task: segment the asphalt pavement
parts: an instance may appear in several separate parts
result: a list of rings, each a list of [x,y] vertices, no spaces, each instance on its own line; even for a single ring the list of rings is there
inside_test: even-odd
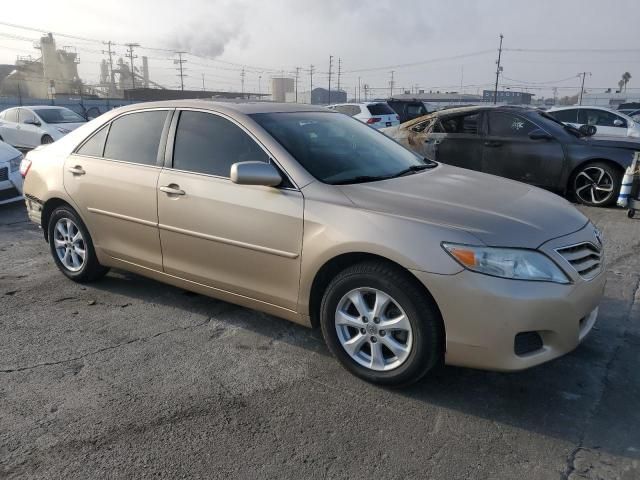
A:
[[[22,203],[0,207],[0,478],[184,478],[315,479],[333,478],[438,479],[640,479],[640,219],[630,220],[622,210],[581,208],[603,230],[607,251],[607,289],[597,325],[582,345],[568,356],[527,371],[507,374],[446,367],[409,389],[393,390],[369,385],[348,374],[329,354],[318,331],[120,271],[112,271],[103,281],[83,286],[67,280],[54,265],[40,230],[27,221]]]

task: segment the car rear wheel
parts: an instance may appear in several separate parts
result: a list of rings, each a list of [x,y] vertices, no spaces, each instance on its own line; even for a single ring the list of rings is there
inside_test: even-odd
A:
[[[442,359],[443,334],[438,310],[431,299],[412,280],[407,273],[399,268],[381,261],[372,261],[358,264],[348,268],[337,275],[329,285],[322,300],[320,318],[323,335],[330,350],[348,371],[369,382],[392,386],[403,386],[418,381]]]
[[[601,207],[613,205],[616,201],[619,193],[622,177],[622,173],[614,167],[604,162],[595,162],[582,166],[573,177],[573,181],[572,190],[576,200],[581,203],[590,206],[597,206]]]
[[[49,144],[53,143],[54,140],[53,139],[50,135],[43,135],[42,139],[41,140],[41,144]]]
[[[61,206],[54,210],[49,220],[48,227],[48,236],[51,252],[54,260],[59,269],[69,278],[80,283],[96,280],[104,276],[109,269],[99,264],[90,235],[84,224],[77,214],[69,206]]]

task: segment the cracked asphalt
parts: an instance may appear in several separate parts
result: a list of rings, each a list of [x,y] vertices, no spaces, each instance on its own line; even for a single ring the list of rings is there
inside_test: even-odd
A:
[[[27,221],[22,203],[0,207],[0,478],[252,478],[305,479],[337,478],[556,479],[639,479],[640,467],[640,220],[628,220],[623,210],[583,209],[604,231],[608,257],[606,294],[595,329],[577,350],[559,360],[524,372],[507,374],[446,367],[408,390],[389,390],[369,385],[347,374],[328,353],[319,333],[269,316],[114,270],[101,282],[83,286],[72,283],[56,270],[40,231]]]

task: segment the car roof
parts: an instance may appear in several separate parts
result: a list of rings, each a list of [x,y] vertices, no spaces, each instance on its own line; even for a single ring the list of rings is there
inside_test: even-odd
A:
[[[340,106],[347,106],[352,105],[361,106],[365,106],[384,103],[388,103],[386,101],[382,100],[381,101],[377,101],[357,102],[350,102],[334,104],[330,105],[331,107]]]
[[[312,112],[329,112],[325,107],[304,104],[290,103],[254,102],[219,102],[203,99],[193,99],[191,100],[173,100],[139,103],[121,107],[120,111],[124,111],[153,108],[184,108],[207,109],[223,112],[234,112],[246,115],[260,113]]]
[[[419,123],[435,118],[459,115],[467,113],[471,113],[491,110],[525,112],[530,112],[538,110],[534,107],[505,105],[480,105],[457,107],[439,110],[440,111],[432,112],[404,123],[401,127],[407,128]]]

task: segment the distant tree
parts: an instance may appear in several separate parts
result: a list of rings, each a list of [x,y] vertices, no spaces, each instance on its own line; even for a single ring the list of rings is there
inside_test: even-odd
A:
[[[619,88],[619,92],[622,92],[622,90],[624,86],[624,80],[622,79],[620,80],[619,80],[618,84]]]
[[[625,92],[626,92],[628,81],[632,78],[630,73],[629,72],[625,72],[622,76]]]

